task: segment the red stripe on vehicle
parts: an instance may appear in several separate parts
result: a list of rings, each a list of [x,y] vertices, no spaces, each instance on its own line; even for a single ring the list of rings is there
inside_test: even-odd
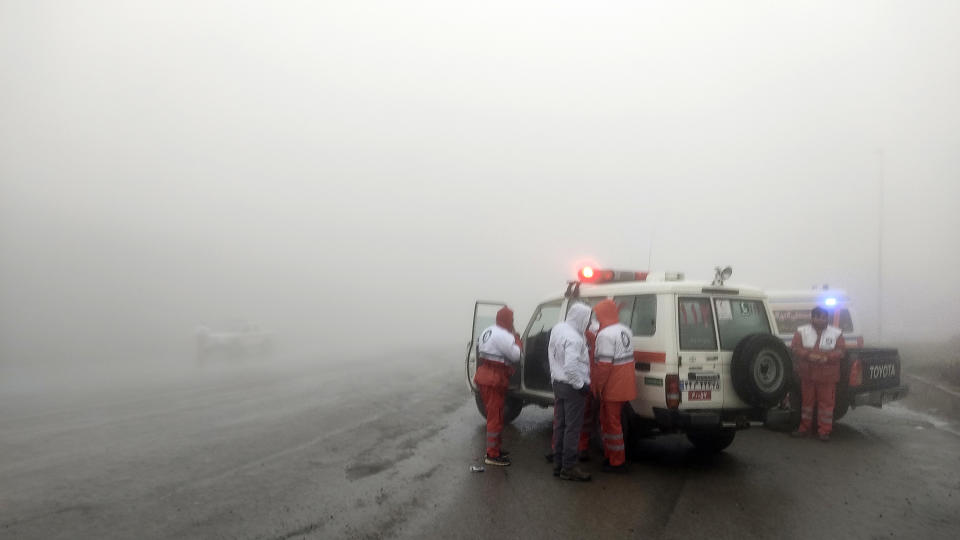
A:
[[[634,361],[644,363],[666,363],[666,356],[665,352],[634,351]]]

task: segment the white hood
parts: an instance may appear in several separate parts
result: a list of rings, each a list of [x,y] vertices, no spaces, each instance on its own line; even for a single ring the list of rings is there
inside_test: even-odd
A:
[[[589,360],[584,332],[590,320],[591,308],[585,304],[579,302],[572,305],[568,311],[565,321],[554,326],[551,331],[548,352],[552,380],[567,383],[578,389],[590,383]]]
[[[575,302],[569,309],[565,321],[581,334],[584,334],[590,320],[590,316],[592,311],[590,307],[581,302]]]

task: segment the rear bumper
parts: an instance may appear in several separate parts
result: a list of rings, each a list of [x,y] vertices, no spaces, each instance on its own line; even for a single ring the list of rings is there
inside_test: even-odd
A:
[[[767,412],[760,409],[712,410],[684,410],[660,408],[653,409],[655,419],[660,428],[667,431],[706,430],[725,428],[745,429],[753,425],[759,425],[763,423]]]
[[[882,407],[883,404],[904,398],[909,392],[909,385],[899,385],[901,386],[864,392],[851,392],[850,402],[853,407],[864,406]]]

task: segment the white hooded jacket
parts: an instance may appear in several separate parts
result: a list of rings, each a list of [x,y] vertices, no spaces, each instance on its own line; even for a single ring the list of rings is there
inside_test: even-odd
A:
[[[590,383],[589,358],[584,333],[590,320],[591,308],[582,303],[578,302],[569,307],[566,320],[554,326],[551,332],[548,351],[551,375],[551,380],[568,383],[577,390]]]
[[[485,329],[478,340],[479,344],[478,348],[479,358],[485,361],[506,364],[519,362],[521,352],[519,347],[515,341],[514,335],[497,325],[493,325]]]

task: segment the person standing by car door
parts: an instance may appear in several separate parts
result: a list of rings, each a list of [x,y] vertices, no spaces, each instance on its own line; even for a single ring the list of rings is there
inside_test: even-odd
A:
[[[487,419],[485,464],[497,466],[509,466],[511,462],[501,449],[501,434],[503,427],[503,409],[510,378],[514,371],[512,364],[519,362],[520,356],[520,339],[514,328],[514,319],[512,310],[505,306],[497,312],[495,324],[487,328],[480,334],[478,350],[478,360],[480,364],[474,377],[474,382],[477,386],[484,404]]]
[[[819,306],[811,310],[811,323],[799,327],[794,335],[791,346],[801,383],[801,422],[799,428],[790,435],[797,437],[809,436],[812,432],[813,410],[815,405],[818,411],[817,416],[818,436],[821,441],[828,442],[832,429],[835,400],[836,386],[840,378],[840,363],[846,354],[845,343],[840,329],[827,324],[828,312]]]
[[[562,479],[584,481],[590,480],[590,475],[577,467],[578,453],[578,444],[583,421],[585,397],[590,392],[590,377],[588,353],[584,334],[590,319],[591,309],[580,301],[571,306],[564,321],[555,325],[551,332],[548,352],[551,376],[555,397],[555,415],[556,421],[553,432],[553,445],[555,450],[554,465],[554,474]]]
[[[578,459],[582,462],[589,461],[589,452],[590,440],[594,431],[599,407],[599,403],[592,393],[588,393],[585,398],[584,409],[584,414],[578,446]],[[596,337],[599,330],[599,323],[592,315],[590,324],[585,332],[585,339],[587,344],[591,378],[595,363],[595,352]],[[545,457],[549,463],[553,463],[555,458],[555,449],[551,439],[551,450]],[[554,414],[554,428],[557,421],[555,407]]]
[[[600,327],[596,340],[596,362],[592,380],[594,392],[600,404],[600,417],[602,437],[605,457],[603,471],[608,472],[621,473],[626,472],[625,451],[625,444],[621,422],[621,411],[625,402],[635,399],[637,394],[633,352],[633,337],[631,329],[619,322],[619,306],[612,300],[608,299],[600,302],[594,308]]]

